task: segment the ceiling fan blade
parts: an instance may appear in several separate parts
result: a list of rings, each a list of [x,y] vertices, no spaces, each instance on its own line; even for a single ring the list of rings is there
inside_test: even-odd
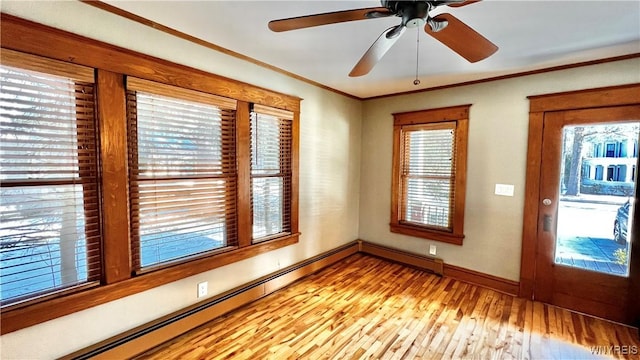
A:
[[[468,5],[482,1],[480,0],[467,0],[465,1],[456,2],[448,4],[447,5],[447,6],[452,7],[460,7]]]
[[[425,27],[425,31],[430,35],[470,62],[476,62],[484,59],[490,56],[498,50],[497,46],[467,25],[457,18],[450,14],[447,13],[436,16],[428,21]],[[438,26],[432,27],[432,25],[445,24],[446,21],[446,26],[438,30]]]
[[[390,16],[394,14],[384,7],[374,7],[372,8],[366,8],[333,12],[282,19],[270,21],[268,25],[269,29],[275,32],[279,32],[299,29],[323,25],[359,20],[362,20]]]
[[[399,39],[406,29],[406,27],[402,25],[398,25],[385,30],[377,39],[362,57],[349,74],[350,77],[356,77],[365,75],[371,71],[376,64],[387,52],[395,43]]]

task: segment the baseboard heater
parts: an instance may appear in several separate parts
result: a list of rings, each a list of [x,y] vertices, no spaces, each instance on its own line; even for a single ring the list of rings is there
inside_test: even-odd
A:
[[[358,240],[359,246],[359,250],[364,253],[411,266],[430,271],[442,277],[444,273],[444,264],[442,259],[433,257],[423,256],[392,248],[360,240]]]
[[[63,357],[62,359],[119,359],[130,358],[140,354],[183,333],[225,314],[241,306],[259,299],[299,279],[309,275],[335,263],[359,251],[359,242],[355,241],[338,248],[311,258],[236,288],[177,312],[138,327]]]

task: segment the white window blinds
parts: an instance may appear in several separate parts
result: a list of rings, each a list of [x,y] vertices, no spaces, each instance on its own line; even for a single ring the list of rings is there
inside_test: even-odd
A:
[[[452,226],[452,208],[454,203],[455,165],[455,122],[430,124],[403,127],[402,146],[403,158],[401,180],[401,187],[403,192],[402,221],[451,230]]]

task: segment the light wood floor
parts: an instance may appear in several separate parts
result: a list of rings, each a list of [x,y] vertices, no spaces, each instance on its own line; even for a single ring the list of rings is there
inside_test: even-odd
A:
[[[611,352],[614,357],[640,358],[640,342],[635,329],[586,316],[537,302],[529,301],[451,279],[443,278],[418,270],[369,256],[357,254],[271,295],[217,319],[141,356],[145,359],[373,359],[432,359],[436,358],[527,359],[600,358],[592,354],[592,346],[600,346],[601,353]],[[636,349],[639,355],[622,356]],[[617,349],[608,346],[630,346]]]

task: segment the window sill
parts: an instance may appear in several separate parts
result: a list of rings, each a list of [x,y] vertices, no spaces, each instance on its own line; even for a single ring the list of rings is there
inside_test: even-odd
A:
[[[293,236],[298,236],[298,234],[293,234],[289,232],[280,232],[282,233],[278,233],[254,239],[252,239],[252,245],[255,245],[270,241],[277,240],[275,239],[287,238]]]
[[[442,231],[404,224],[398,224],[390,223],[390,231],[395,233],[437,241],[458,245],[463,245],[464,234],[455,234],[443,231]]]

